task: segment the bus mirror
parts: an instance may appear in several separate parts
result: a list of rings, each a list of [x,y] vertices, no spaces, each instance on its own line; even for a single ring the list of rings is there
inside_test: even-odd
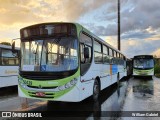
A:
[[[12,44],[12,53],[15,53],[16,52],[15,47],[15,40]]]
[[[84,49],[84,58],[89,58],[89,49],[90,48],[86,47]]]

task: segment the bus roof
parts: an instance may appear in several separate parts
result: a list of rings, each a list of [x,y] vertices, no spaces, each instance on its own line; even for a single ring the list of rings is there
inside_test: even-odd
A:
[[[12,47],[8,45],[6,45],[0,44],[0,48],[11,49],[12,49]],[[21,49],[16,47],[16,50],[20,50]]]
[[[124,54],[116,48],[111,45],[105,41],[94,34],[84,27],[78,23],[70,22],[48,22],[46,23],[41,23],[28,26],[21,29],[20,30],[20,31],[24,29],[28,29],[27,28],[41,25],[50,24],[63,24],[61,23],[68,24],[73,24],[79,27],[81,27],[81,31],[82,30],[87,33],[94,37],[95,39],[102,43],[106,45],[117,52],[121,53],[124,57]]]
[[[137,55],[133,57],[133,59],[142,58],[153,58],[153,55]]]

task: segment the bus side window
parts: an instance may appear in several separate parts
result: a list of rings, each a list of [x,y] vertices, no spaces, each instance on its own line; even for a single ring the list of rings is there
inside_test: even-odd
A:
[[[109,49],[109,54],[110,60],[110,64],[114,63],[113,62],[112,57],[113,59],[113,51],[110,47]]]
[[[109,63],[110,63],[109,52],[108,51],[108,47],[104,45],[103,46],[103,62],[104,64]]]
[[[80,51],[81,59],[81,63],[84,63],[85,62],[84,55],[84,44],[80,44]]]
[[[103,57],[101,56],[103,56],[102,49],[102,44],[100,42],[94,41],[94,60],[96,64],[104,62],[103,61]]]
[[[80,39],[80,43],[81,41],[80,46],[80,55],[81,61],[80,59],[81,65],[81,75],[84,75],[87,71],[89,68],[91,64],[92,58],[92,41],[91,37],[87,36],[87,35],[82,33]],[[84,48],[86,48],[86,46],[89,50],[89,58],[85,58],[84,55]]]

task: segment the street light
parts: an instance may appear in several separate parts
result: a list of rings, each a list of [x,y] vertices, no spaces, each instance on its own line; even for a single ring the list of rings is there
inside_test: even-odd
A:
[[[121,50],[120,45],[121,45],[120,42],[120,0],[118,0],[118,50]]]

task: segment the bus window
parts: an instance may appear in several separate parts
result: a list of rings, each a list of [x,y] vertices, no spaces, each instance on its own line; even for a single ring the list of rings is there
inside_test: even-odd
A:
[[[1,64],[4,65],[18,65],[19,64],[18,57],[16,57],[13,55],[11,50],[5,49],[1,49],[1,53],[2,51],[1,56]],[[17,52],[18,54],[18,51]]]
[[[113,56],[112,49],[109,48],[109,56],[113,57],[111,56]]]
[[[110,60],[108,54],[109,54],[108,49],[108,47],[104,45],[103,46],[103,62],[106,63],[110,63]]]
[[[82,33],[81,35],[80,42],[81,42],[80,45],[80,52],[81,58],[80,56],[81,60],[81,75],[84,75],[86,73],[90,66],[92,59],[92,41],[91,37],[88,36]],[[85,58],[84,55],[84,48],[86,48],[86,46],[89,50],[89,58]]]
[[[81,63],[91,63],[92,57],[92,53],[91,55],[92,49],[92,39],[88,36],[82,33],[81,35],[81,39],[80,40],[82,43],[80,45],[81,61]],[[84,48],[87,47],[88,47],[89,51],[89,58],[84,58]]]
[[[114,56],[116,59],[117,55],[117,52],[115,50],[114,52]]]
[[[113,62],[112,57],[113,59],[113,51],[110,47],[109,49],[109,53],[110,61],[111,64]]]
[[[81,36],[80,42],[86,44],[84,45],[92,46],[92,41],[90,37],[82,33]]]
[[[120,64],[120,53],[117,53],[117,64]]]
[[[94,42],[94,59],[95,63],[101,63],[102,61],[102,46],[99,42],[95,41]]]

